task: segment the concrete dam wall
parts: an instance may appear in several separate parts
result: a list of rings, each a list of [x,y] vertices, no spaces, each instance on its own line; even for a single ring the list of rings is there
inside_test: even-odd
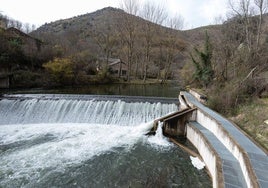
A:
[[[234,124],[222,116],[203,105],[200,101],[196,93],[193,95],[187,92],[181,92],[179,98],[182,109],[190,107],[198,109],[192,114],[191,120],[187,123],[186,130],[186,136],[195,146],[198,150],[206,165],[206,166],[210,173],[213,183],[213,187],[268,187],[268,161],[267,152],[263,150],[259,147],[250,139]]]

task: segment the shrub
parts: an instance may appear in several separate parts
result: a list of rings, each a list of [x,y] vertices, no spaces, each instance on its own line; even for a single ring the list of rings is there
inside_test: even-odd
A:
[[[35,87],[39,87],[44,85],[45,81],[45,77],[41,76],[43,75],[39,73],[26,70],[25,70],[14,71],[13,76],[11,82],[11,86],[14,87],[29,87],[27,88]]]
[[[69,84],[73,83],[74,79],[74,70],[73,72],[74,63],[68,58],[56,58],[52,61],[50,61],[42,66],[49,72],[51,76],[53,81],[59,84]]]

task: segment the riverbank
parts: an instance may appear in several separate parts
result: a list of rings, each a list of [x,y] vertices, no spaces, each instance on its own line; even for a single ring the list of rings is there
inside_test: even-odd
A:
[[[268,98],[262,98],[264,99],[256,98],[251,101],[251,102],[241,105],[237,110],[237,115],[228,118],[233,121],[249,135],[267,150],[268,150],[268,124],[264,122],[268,119]]]

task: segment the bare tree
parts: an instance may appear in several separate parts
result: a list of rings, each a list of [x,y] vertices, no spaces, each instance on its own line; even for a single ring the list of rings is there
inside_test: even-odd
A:
[[[164,84],[169,77],[172,72],[171,68],[173,63],[175,62],[176,56],[182,52],[185,48],[185,46],[184,42],[180,40],[177,36],[177,32],[173,28],[169,29],[167,27],[165,31],[166,37],[161,40],[159,45],[160,51],[160,56],[159,56],[161,61],[160,63],[160,67],[162,67],[162,81]],[[172,26],[171,22],[169,25]]]
[[[21,22],[16,20],[10,19],[8,23],[8,27],[13,27],[19,30],[22,30],[23,26],[22,28],[23,24]]]
[[[225,19],[221,14],[220,16],[218,16],[214,18],[214,22],[213,23],[217,25],[220,25],[224,23]]]
[[[24,30],[26,34],[27,32],[27,34],[31,32],[31,28],[29,23],[25,23],[24,26]]]
[[[180,30],[184,28],[184,19],[181,15],[177,14],[175,16],[168,19],[167,26],[171,28],[172,29]]]
[[[91,36],[93,36],[93,40],[94,39],[101,50],[105,59],[106,65],[108,68],[108,63],[109,59],[112,55],[112,54],[115,49],[114,49],[117,39],[116,35],[114,34],[117,33],[113,31],[113,27],[108,23],[110,22],[105,22],[105,24],[101,26],[97,25],[91,33]]]
[[[8,17],[1,14],[1,10],[0,13],[0,26],[5,27],[3,28],[7,28],[8,24],[8,19],[9,21]]]
[[[139,10],[139,5],[140,7],[138,0],[122,0],[120,7],[127,13],[130,14],[120,18],[119,25],[118,27],[120,36],[123,43],[126,44],[127,48],[127,64],[128,68],[127,75],[127,80],[130,81],[130,78],[132,69],[132,65],[134,61],[135,43],[137,35],[137,30],[136,32],[137,27],[137,23],[134,22],[133,15],[137,15]]]
[[[150,64],[152,51],[153,39],[155,36],[155,28],[156,26],[151,23],[159,24],[163,24],[165,21],[167,17],[167,10],[164,5],[158,4],[158,5],[152,2],[153,1],[148,1],[143,5],[141,13],[140,14],[141,17],[149,21],[150,22],[145,22],[145,24],[143,28],[144,32],[143,34],[144,38],[144,60],[142,66],[143,81],[145,82],[147,78],[148,65]]]
[[[252,34],[250,30],[251,20],[250,18],[253,14],[253,9],[250,2],[252,1],[248,0],[238,0],[240,1],[229,0],[229,5],[234,14],[234,15],[238,16],[241,20],[242,22],[243,20],[245,34],[246,38],[247,45],[249,53],[252,49],[252,42],[253,38]]]
[[[256,50],[258,50],[260,42],[260,38],[262,31],[263,18],[263,14],[266,13],[268,6],[268,1],[266,0],[254,0],[254,2],[258,9],[259,17],[258,28],[257,35]]]
[[[238,2],[233,0],[229,0],[229,5],[234,14],[234,16],[238,16],[241,20],[243,22],[245,34],[247,45],[249,52],[254,48],[254,50],[258,51],[259,50],[260,42],[260,38],[263,31],[262,30],[263,20],[263,16],[267,11],[268,5],[268,1],[266,0],[239,0]],[[254,18],[257,18],[258,15],[258,20]]]
[[[139,0],[121,0],[120,5],[119,5],[121,9],[122,9],[129,14],[134,15],[138,15],[139,7],[140,9]]]
[[[148,0],[143,4],[141,13],[140,14],[141,17],[153,23],[161,25],[165,22],[168,16],[168,14],[166,6],[161,3],[162,4],[157,4],[153,2]]]

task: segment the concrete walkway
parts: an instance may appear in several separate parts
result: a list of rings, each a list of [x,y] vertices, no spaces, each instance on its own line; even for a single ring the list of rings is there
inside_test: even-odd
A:
[[[182,92],[187,101],[203,111],[213,118],[222,125],[222,126],[229,134],[244,150],[248,156],[253,169],[257,178],[258,184],[259,182],[260,187],[264,188],[268,188],[268,157],[266,153],[261,149],[252,141],[246,136],[233,124],[225,118],[220,115],[202,104],[192,95],[186,92]],[[230,161],[225,159],[225,150],[217,149],[218,147],[222,147],[218,141],[214,139],[213,133],[209,133],[202,125],[198,124],[194,124],[210,141],[213,146],[218,150],[219,154],[223,160],[224,166],[228,166]],[[224,167],[224,173],[231,175],[233,171],[228,172],[229,169]],[[243,180],[241,184],[243,188],[244,186]],[[234,169],[236,166],[234,163]],[[226,153],[229,156],[230,155]]]
[[[226,188],[228,188],[247,187],[241,168],[238,161],[232,154],[217,138],[214,134],[198,123],[196,122],[191,122],[190,121],[189,126],[193,126],[199,130],[211,144],[216,151],[220,157],[222,161],[222,168],[224,179],[224,184]]]

